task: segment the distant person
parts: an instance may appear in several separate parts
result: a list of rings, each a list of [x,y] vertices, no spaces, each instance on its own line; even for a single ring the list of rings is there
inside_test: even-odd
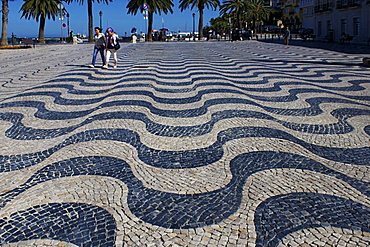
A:
[[[345,41],[348,37],[346,33],[344,32],[341,33],[340,43],[344,43]]]
[[[105,58],[104,54],[105,50],[105,37],[102,31],[99,27],[95,27],[95,33],[94,37],[95,41],[94,50],[93,54],[92,63],[90,66],[92,68],[96,67],[95,66],[97,54],[100,53],[103,65],[104,67],[106,59]],[[76,38],[76,42],[77,44],[77,40]]]
[[[132,36],[132,43],[137,43],[137,37],[134,33]]]
[[[78,40],[77,36],[73,36],[72,40],[73,44],[73,45],[77,45],[78,41]]]
[[[12,45],[16,45],[15,44],[16,37],[12,31],[11,39],[12,43]]]
[[[284,41],[284,45],[288,45],[289,43],[290,35],[290,31],[288,27],[286,27],[283,37]]]
[[[68,43],[73,42],[73,39],[74,35],[73,31],[70,31],[69,33],[68,42],[67,40]]]
[[[109,68],[109,64],[110,56],[113,55],[114,62],[113,67],[113,68],[117,68],[118,59],[117,56],[117,51],[119,48],[118,38],[117,33],[116,35],[111,27],[110,26],[107,30],[106,45],[106,57],[105,66],[104,64],[103,68],[107,69]]]

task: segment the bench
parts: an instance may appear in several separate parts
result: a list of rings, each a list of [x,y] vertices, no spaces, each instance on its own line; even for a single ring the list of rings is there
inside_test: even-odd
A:
[[[347,34],[348,35],[342,35],[342,36],[339,41],[340,41],[340,43],[344,44],[345,42],[349,43],[353,40],[354,36],[351,36]]]
[[[28,45],[32,45],[35,49],[36,41],[32,39],[31,39],[22,39],[20,42],[20,44]]]
[[[314,41],[316,39],[316,35],[312,34],[306,34],[308,35],[302,34],[301,37],[302,40],[307,41],[305,40],[310,40]]]
[[[307,38],[307,39],[314,40],[316,39],[316,35],[312,34],[313,35],[309,35]]]

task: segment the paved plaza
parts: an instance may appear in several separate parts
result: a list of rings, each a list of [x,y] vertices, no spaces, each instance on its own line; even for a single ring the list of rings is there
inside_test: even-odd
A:
[[[364,54],[352,54],[313,48],[250,41],[233,43],[225,42],[123,44],[118,53],[119,64],[117,69],[90,68],[92,45],[54,45],[25,50],[0,50],[0,246],[370,246],[370,68],[360,67]]]

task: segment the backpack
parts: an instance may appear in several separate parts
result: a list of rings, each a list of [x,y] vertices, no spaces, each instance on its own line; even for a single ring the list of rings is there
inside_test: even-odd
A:
[[[114,45],[114,49],[117,50],[119,50],[120,49],[120,45],[117,38],[116,40],[116,44]]]

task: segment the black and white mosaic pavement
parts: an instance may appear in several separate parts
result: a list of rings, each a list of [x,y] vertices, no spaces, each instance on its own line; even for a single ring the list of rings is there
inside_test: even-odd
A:
[[[119,52],[119,65],[117,69],[88,68],[92,49],[90,45],[68,46],[50,46],[23,51],[4,51],[0,56],[0,246],[366,246],[370,246],[370,69],[359,66],[363,56],[303,47],[291,47],[252,41],[241,43],[212,42],[208,43],[161,43],[124,45]]]

